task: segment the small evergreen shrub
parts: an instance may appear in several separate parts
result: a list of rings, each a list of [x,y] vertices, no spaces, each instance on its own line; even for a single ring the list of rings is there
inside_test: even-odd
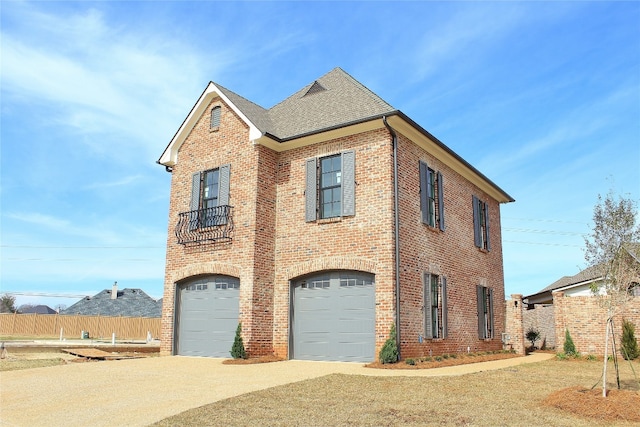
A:
[[[246,359],[247,357],[241,334],[241,323],[239,323],[237,327],[233,345],[232,344],[231,355],[234,359]]]
[[[560,360],[566,360],[568,358],[566,354],[567,353],[563,353],[559,352],[560,353],[556,353],[556,358]]]
[[[530,349],[533,350],[537,347],[535,347],[535,343],[540,337],[540,331],[531,326],[527,331],[525,335],[526,339],[531,343],[531,345]]]
[[[435,360],[439,362],[443,360],[442,356],[437,356],[436,355]]]
[[[412,366],[416,364],[416,361],[414,359],[410,358],[409,358],[405,360],[405,363],[408,365],[412,365]]]
[[[446,359],[445,360],[449,358],[449,355],[448,354],[444,354],[442,357],[444,358],[442,359]]]
[[[379,359],[381,363],[385,364],[398,362],[399,356],[398,348],[396,338],[396,333],[395,324],[392,324],[390,331],[390,337],[386,341],[379,353]]]
[[[454,359],[455,359],[459,356],[455,353],[454,353],[449,356]]]
[[[623,318],[622,330],[621,345],[621,352],[625,360],[634,360],[640,356],[640,352],[637,341],[635,335],[635,325],[629,321]]]
[[[563,348],[564,352],[567,356],[576,356],[577,354],[575,345],[568,330],[569,329],[566,329],[565,336],[565,340]]]
[[[589,361],[596,361],[597,359],[598,358],[594,355],[592,354],[588,354],[590,355],[587,355],[586,360]]]

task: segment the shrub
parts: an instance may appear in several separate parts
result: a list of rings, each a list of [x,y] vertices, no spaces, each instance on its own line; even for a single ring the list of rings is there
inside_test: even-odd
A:
[[[526,339],[531,343],[531,350],[533,350],[537,347],[535,347],[535,343],[540,337],[540,331],[531,326],[527,331],[525,335]]]
[[[405,360],[405,363],[408,365],[415,365],[416,363],[414,359],[410,358],[409,358]]]
[[[384,364],[391,363],[396,363],[399,358],[398,346],[397,346],[395,325],[393,323],[390,330],[390,335],[383,346],[379,353],[379,358],[380,362]]]
[[[589,361],[596,361],[597,359],[598,358],[594,355],[592,354],[588,354],[590,355],[587,355],[586,360]]]
[[[635,328],[634,324],[627,320],[623,319],[622,329],[621,346],[621,352],[625,360],[634,360],[640,356],[640,352],[637,341],[635,337]]]
[[[449,355],[448,354],[444,354],[442,357],[444,358],[442,359],[446,359],[445,360],[449,358]]]
[[[560,353],[556,353],[556,355],[557,359],[561,360],[565,360],[567,359],[567,355],[564,353],[558,352]]]
[[[234,359],[246,359],[247,357],[241,334],[241,323],[239,323],[237,327],[233,345],[232,344],[231,355]]]
[[[435,360],[439,362],[443,360],[442,356],[437,356],[436,355]]]
[[[564,353],[569,356],[573,356],[577,355],[576,348],[574,343],[568,330],[569,329],[566,329],[565,336],[565,340],[563,348],[564,349]]]

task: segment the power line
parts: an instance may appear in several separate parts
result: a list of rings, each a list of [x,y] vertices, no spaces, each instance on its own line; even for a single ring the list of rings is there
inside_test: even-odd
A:
[[[579,236],[586,236],[586,233],[572,232],[567,231],[545,230],[534,229],[514,228],[504,227],[502,231],[517,232],[521,233],[544,234],[556,235]]]
[[[542,222],[561,223],[578,224],[588,226],[588,223],[577,221],[570,221],[553,219],[533,218],[526,218],[504,217],[503,215],[502,219],[505,220],[514,220],[523,221]]]
[[[12,248],[35,249],[163,249],[163,246],[49,246],[27,245],[0,245],[0,247],[5,248]]]
[[[578,245],[563,244],[557,243],[549,243],[535,242],[513,241],[507,240],[503,240],[503,243],[527,244],[532,245],[554,246],[565,247],[581,248],[584,246]]]
[[[14,292],[4,292],[9,295],[32,296],[48,297],[69,298],[83,298],[87,296],[91,296],[91,294],[71,294],[59,293],[37,292],[25,292],[18,291]]]

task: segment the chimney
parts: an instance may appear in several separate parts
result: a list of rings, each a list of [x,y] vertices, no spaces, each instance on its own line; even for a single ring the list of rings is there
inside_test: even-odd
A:
[[[118,293],[117,280],[113,285],[112,287],[111,298],[113,300],[117,299],[117,291]]]

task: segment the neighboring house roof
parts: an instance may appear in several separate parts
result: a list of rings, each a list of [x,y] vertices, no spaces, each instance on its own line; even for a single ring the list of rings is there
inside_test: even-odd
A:
[[[87,315],[141,317],[161,317],[162,301],[156,301],[140,289],[131,289],[127,288],[122,290],[117,290],[117,298],[112,299],[112,290],[104,290],[92,297],[86,297],[64,310],[62,314],[69,315]]]
[[[565,276],[557,280],[537,293],[522,298],[530,304],[547,304],[553,302],[552,292],[560,289],[595,280],[601,277],[599,266],[592,266],[572,276]]]
[[[501,203],[512,202],[514,199],[444,144],[400,111],[394,108],[339,67],[329,72],[269,109],[265,109],[216,83],[210,82],[166,148],[157,162],[169,168],[176,165],[178,150],[213,99],[219,97],[245,122],[249,130],[249,139],[256,144],[264,145],[276,151],[282,151],[384,127],[383,118],[387,118],[391,126],[451,167]]]
[[[18,309],[19,312],[23,314],[57,314],[57,312],[53,309],[45,305],[36,305],[34,306],[23,306]]]
[[[603,277],[602,269],[601,265],[596,265],[587,268],[572,276],[565,276],[559,279],[535,294],[530,295],[522,298],[530,304],[544,304],[553,302],[552,293],[558,291],[576,287],[590,283]],[[640,263],[640,243],[630,243],[623,246],[624,250]]]

